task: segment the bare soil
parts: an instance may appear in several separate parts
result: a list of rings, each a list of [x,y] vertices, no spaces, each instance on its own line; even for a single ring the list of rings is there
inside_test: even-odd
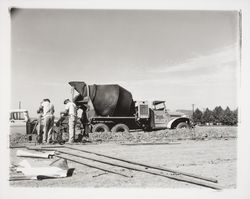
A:
[[[237,140],[237,127],[198,127],[193,130],[186,130],[182,131],[170,130],[150,132],[132,132],[128,134],[121,133],[115,135],[111,133],[103,134],[94,134],[90,135],[89,141],[96,144],[78,144],[73,146],[76,148],[87,150],[129,160],[157,166],[164,167],[217,179],[219,185],[225,188],[236,188]],[[81,160],[83,162],[121,173],[130,176],[134,177],[128,178],[91,168],[68,161],[69,167],[75,168],[74,176],[61,179],[32,180],[20,181],[11,181],[9,185],[17,187],[151,187],[174,188],[205,188],[193,184],[177,181],[162,177],[140,172],[98,163],[88,160]],[[49,165],[53,160],[30,158],[26,158],[30,164],[34,166],[42,166]],[[10,149],[11,165],[18,164],[24,158],[16,157],[16,151],[19,149]],[[144,145],[123,145],[120,143],[161,143],[171,141],[176,141],[180,144]],[[87,156],[87,154],[81,152],[77,152],[79,156],[81,154]],[[112,162],[117,163],[114,159]]]

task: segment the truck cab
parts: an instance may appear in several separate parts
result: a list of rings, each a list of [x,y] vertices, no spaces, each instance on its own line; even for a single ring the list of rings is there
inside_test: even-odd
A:
[[[164,128],[173,129],[178,128],[176,129],[183,128],[189,128],[190,126],[190,118],[186,117],[185,115],[180,113],[178,114],[172,114],[167,111],[165,101],[161,101],[157,100],[159,101],[153,101],[152,104],[152,109],[154,117],[154,129],[160,129]]]
[[[10,127],[10,135],[18,133],[19,134],[26,135],[27,133],[27,123],[29,120],[29,115],[27,110],[23,109],[17,109],[15,110],[11,110],[10,113],[9,125]]]
[[[37,133],[35,127],[36,129],[37,120],[35,119],[31,119],[29,116],[28,110],[24,109],[13,109],[15,110],[10,110],[9,127],[10,125],[10,135],[18,134],[21,135],[35,134]]]

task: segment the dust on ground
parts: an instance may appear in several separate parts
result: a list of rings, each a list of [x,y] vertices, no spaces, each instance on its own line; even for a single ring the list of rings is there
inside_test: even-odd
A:
[[[91,134],[89,140],[97,144],[77,145],[73,147],[116,157],[151,165],[163,167],[213,178],[218,179],[218,184],[224,188],[236,188],[236,182],[237,145],[237,127],[198,127],[193,130],[184,130],[180,131],[174,130],[168,130],[149,132],[137,132],[114,134],[110,133],[102,134]],[[85,163],[99,166],[103,168],[121,173],[130,176],[134,178],[128,178],[91,168],[68,161],[69,167],[75,168],[74,176],[61,179],[51,179],[39,181],[38,180],[22,181],[11,181],[9,185],[17,187],[97,187],[151,187],[174,188],[203,188],[199,186],[173,180],[167,178],[148,174],[135,171],[94,162],[87,160],[83,160]],[[178,141],[179,144],[165,145],[122,145],[119,143],[151,143],[165,142],[169,141]],[[27,159],[34,166],[48,165],[53,160],[35,159]],[[15,164],[26,158],[16,157],[16,151],[19,149],[10,149],[11,164]]]
[[[89,140],[95,142],[105,142],[128,143],[132,143],[163,142],[181,140],[197,140],[220,139],[228,139],[237,137],[237,127],[214,126],[206,127],[207,126],[199,127],[200,126],[190,129],[176,129],[172,130],[168,129],[148,132],[140,131],[127,133],[125,132],[114,133],[110,132],[98,133],[91,133],[89,136]]]

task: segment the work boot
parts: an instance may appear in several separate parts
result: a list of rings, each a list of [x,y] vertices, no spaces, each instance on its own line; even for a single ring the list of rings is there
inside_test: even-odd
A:
[[[64,143],[66,144],[73,144],[74,143],[74,139],[70,139],[66,142]]]

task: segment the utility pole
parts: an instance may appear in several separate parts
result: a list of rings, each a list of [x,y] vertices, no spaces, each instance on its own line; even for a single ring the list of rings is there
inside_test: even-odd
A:
[[[194,117],[194,105],[196,104],[192,104],[192,120]]]
[[[194,121],[192,121],[195,126],[194,119],[194,105],[196,104],[192,104],[192,120]],[[196,138],[195,128],[191,128],[193,129],[192,137],[195,138]]]
[[[21,108],[21,101],[19,101],[19,105],[18,106],[20,110]]]

